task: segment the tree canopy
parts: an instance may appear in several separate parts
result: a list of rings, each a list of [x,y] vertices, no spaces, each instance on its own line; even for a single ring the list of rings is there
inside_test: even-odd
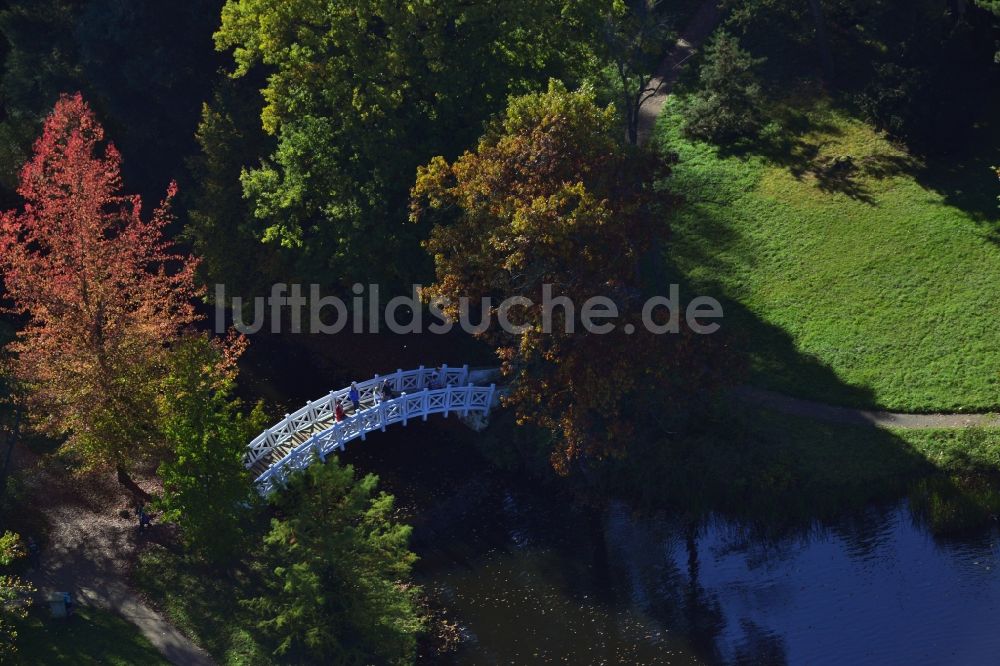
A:
[[[416,557],[406,549],[411,529],[392,521],[393,496],[376,492],[377,477],[369,474],[357,479],[351,466],[342,466],[335,457],[325,464],[314,465],[293,477],[284,490],[271,496],[277,515],[264,539],[267,573],[264,594],[246,602],[259,619],[258,627],[275,642],[277,654],[293,662],[363,663],[412,664],[416,647],[415,636],[424,627],[415,605],[418,588],[406,582]]]
[[[165,509],[163,518],[178,523],[189,547],[214,563],[229,563],[246,547],[244,527],[252,514],[249,510],[257,499],[250,475],[242,463],[246,444],[266,426],[261,404],[248,415],[241,414],[241,403],[231,397],[236,379],[236,361],[246,343],[245,339],[233,339],[226,344],[214,342],[205,335],[190,335],[174,347],[169,359],[169,369],[159,401],[159,425],[170,453],[158,470],[165,486],[160,504]]]
[[[488,5],[453,1],[400,3],[369,0],[348,3],[341,0],[230,0],[223,8],[221,26],[215,37],[218,49],[233,50],[236,77],[245,76],[260,64],[268,74],[261,117],[263,128],[278,141],[273,153],[242,173],[243,190],[256,216],[267,223],[262,238],[296,250],[298,273],[335,285],[375,277],[396,282],[422,273],[426,264],[417,250],[421,229],[405,225],[407,192],[415,167],[436,153],[453,153],[474,139],[483,121],[500,108],[509,92],[523,92],[551,74],[565,74],[576,56],[586,59],[581,27],[588,5],[560,0],[516,0]]]
[[[652,183],[666,171],[652,156],[623,146],[613,108],[598,108],[590,90],[571,92],[555,81],[547,91],[512,99],[506,112],[481,139],[475,152],[467,152],[451,165],[440,156],[419,171],[413,192],[412,219],[436,222],[426,247],[436,262],[436,280],[428,292],[456,320],[463,316],[463,298],[477,305],[485,296],[492,299],[493,324],[480,335],[493,343],[514,381],[509,400],[521,422],[532,422],[561,434],[552,457],[555,468],[565,471],[574,460],[620,452],[670,386],[684,384],[691,396],[704,384],[682,370],[696,357],[687,336],[677,343],[649,332],[642,322],[643,299],[639,265],[645,254],[658,252],[667,236],[666,216],[671,198],[653,190]],[[566,296],[579,309],[590,297],[606,297],[620,315],[607,334],[567,329],[566,320],[576,316],[556,307],[549,322],[543,303],[548,288],[554,296]],[[530,300],[507,313],[522,332],[505,331],[497,323],[502,301],[516,296]]]
[[[177,187],[172,183],[162,204],[144,218],[141,197],[121,194],[120,153],[105,140],[104,131],[81,95],[62,96],[47,119],[31,160],[24,166],[18,191],[26,203],[22,209],[5,212],[0,220],[0,261],[7,290],[16,312],[27,315],[29,321],[9,348],[15,355],[15,374],[29,390],[39,427],[53,435],[68,437],[68,444],[82,453],[87,462],[127,468],[155,443],[156,389],[165,367],[166,345],[197,318],[191,301],[198,292],[193,280],[196,262],[178,254],[163,237],[163,228],[171,221],[170,204]]]

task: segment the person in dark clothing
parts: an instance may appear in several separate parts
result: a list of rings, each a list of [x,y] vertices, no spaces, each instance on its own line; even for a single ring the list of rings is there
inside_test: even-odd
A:
[[[29,564],[32,569],[40,569],[40,548],[37,542],[32,537],[28,537],[27,544]]]
[[[144,531],[151,523],[151,518],[145,509],[145,505],[141,504],[137,508],[136,512],[138,519],[138,528],[140,532]]]
[[[352,404],[355,411],[359,411],[361,407],[360,396],[360,392],[356,382],[352,382],[351,386],[348,393],[348,398]]]

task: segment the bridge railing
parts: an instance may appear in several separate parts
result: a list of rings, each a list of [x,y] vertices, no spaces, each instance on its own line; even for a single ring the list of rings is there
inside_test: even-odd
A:
[[[348,399],[349,387],[331,392],[322,398],[310,402],[294,413],[285,415],[284,419],[259,435],[248,445],[243,464],[249,468],[263,458],[268,457],[274,449],[281,448],[298,433],[315,431],[318,427],[333,421],[336,401],[341,400],[346,408],[350,406]],[[371,379],[358,383],[362,406],[369,408],[376,404],[379,387],[386,380],[394,393],[412,392],[426,388],[442,388],[448,386],[466,385],[469,374],[468,366],[453,368],[443,365],[438,368],[421,368],[406,371],[400,370],[387,375],[376,375]]]
[[[343,450],[346,444],[355,439],[365,439],[366,434],[375,430],[384,430],[389,425],[396,423],[406,424],[411,417],[426,420],[429,415],[441,413],[447,417],[453,411],[465,416],[471,411],[489,412],[493,400],[495,385],[483,386],[466,385],[432,389],[426,386],[413,393],[402,392],[400,396],[361,410],[339,422],[334,421],[330,427],[314,434],[264,471],[255,481],[260,493],[265,495],[285,484],[289,475],[308,466],[316,461],[325,461],[326,456],[337,450]]]

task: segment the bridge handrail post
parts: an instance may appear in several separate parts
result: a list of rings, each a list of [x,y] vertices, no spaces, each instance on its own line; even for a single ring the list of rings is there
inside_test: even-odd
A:
[[[404,427],[408,424],[408,402],[406,398],[407,396],[405,391],[401,393],[401,411],[402,423]]]
[[[325,463],[326,459],[325,455],[322,450],[320,439],[316,434],[311,437],[313,448],[314,454],[319,458],[321,462]]]
[[[430,388],[425,386],[423,390],[421,405],[422,420],[427,422],[429,407],[429,396]]]
[[[466,389],[463,403],[463,407],[462,416],[467,418],[469,411],[469,403],[470,403],[473,390],[473,384],[469,382]]]
[[[286,413],[283,418],[280,425],[282,430],[286,435],[291,428],[291,419],[290,414]],[[285,438],[290,440],[290,436]]]
[[[496,386],[495,383],[491,383],[489,388],[489,392],[485,407],[484,408],[484,413],[488,413],[491,409]]]
[[[453,390],[452,386],[449,384],[445,390],[444,410],[443,414],[446,419],[449,415]]]

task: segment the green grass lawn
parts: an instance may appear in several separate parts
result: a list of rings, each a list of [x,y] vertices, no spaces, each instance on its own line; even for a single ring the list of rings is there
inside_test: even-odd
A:
[[[49,618],[45,608],[35,608],[26,620],[17,623],[18,635],[18,654],[13,663],[28,666],[55,664],[122,666],[155,666],[169,664],[152,645],[141,635],[136,627],[113,613],[80,606],[74,617],[68,620]]]
[[[807,525],[882,501],[895,502],[902,496],[924,500],[929,494],[948,498],[948,504],[980,508],[964,512],[965,524],[985,525],[1000,508],[1000,429],[899,430],[831,423],[781,414],[764,409],[728,406],[725,411],[703,420],[686,436],[659,441],[636,442],[628,457],[609,462],[606,493],[631,498],[638,503],[700,516],[715,512],[765,526]],[[954,522],[940,521],[941,532],[957,527]]]
[[[986,129],[977,154],[926,165],[910,157],[861,122],[823,100],[778,107],[781,127],[741,154],[723,154],[713,146],[687,141],[679,132],[678,99],[674,97],[661,118],[658,136],[661,146],[680,155],[670,186],[688,200],[673,221],[673,239],[669,249],[670,277],[688,283],[691,289],[723,297],[728,328],[751,359],[751,383],[826,402],[910,411],[989,411],[1000,407],[1000,301],[1000,237],[995,196],[1000,190],[988,166],[995,143]],[[823,170],[847,155],[853,168]]]
[[[246,609],[239,605],[237,599],[248,596],[247,587],[254,584],[245,576],[222,575],[205,567],[193,558],[156,546],[148,549],[141,555],[136,577],[139,586],[162,610],[174,625],[211,654],[218,663],[236,666],[247,666],[274,663],[255,639]]]

